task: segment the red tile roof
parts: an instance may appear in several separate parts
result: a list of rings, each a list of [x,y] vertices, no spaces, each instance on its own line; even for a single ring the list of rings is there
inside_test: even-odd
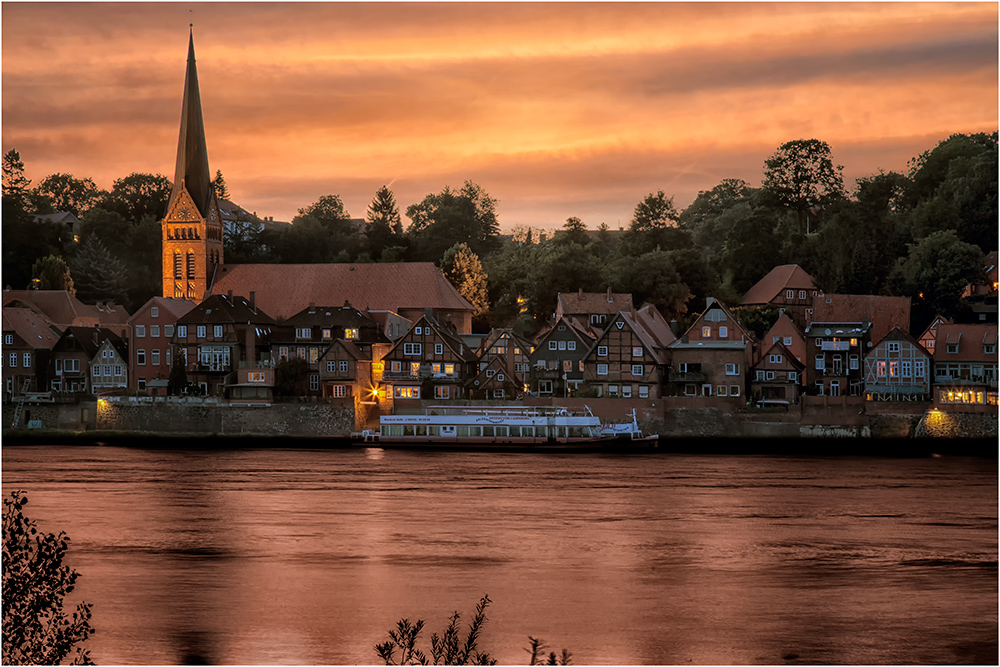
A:
[[[26,304],[33,309],[44,314],[57,326],[63,329],[72,325],[92,326],[97,323],[102,326],[119,325],[116,329],[123,329],[129,317],[129,313],[122,306],[115,304],[87,305],[64,290],[8,290],[3,292],[3,306],[16,301]]]
[[[615,293],[609,292],[594,293],[580,291],[558,294],[556,315],[577,315],[606,314],[613,315],[621,311],[632,312],[633,308],[632,294],[628,293]]]
[[[758,348],[761,355],[768,354],[764,351],[764,347],[772,343],[774,336],[778,336],[782,338],[782,344],[785,345],[783,340],[786,336],[791,338],[791,344],[785,346],[792,355],[797,359],[801,361],[806,359],[806,345],[804,335],[802,331],[789,317],[786,313],[782,313],[765,335],[762,341],[762,345]]]
[[[173,320],[176,320],[190,312],[196,305],[193,301],[181,298],[165,297],[156,296],[151,298],[136,311],[128,320],[131,323],[135,318],[148,311],[153,306],[157,307],[165,314],[171,315]]]
[[[871,324],[870,338],[873,343],[880,340],[896,326],[908,332],[910,324],[910,299],[906,297],[842,294],[828,294],[814,299],[813,322],[862,322],[867,319]]]
[[[747,292],[742,301],[742,305],[758,305],[770,303],[774,299],[785,289],[806,290],[818,290],[812,277],[796,264],[788,264],[775,267]]]
[[[342,304],[346,301],[359,309],[390,310],[409,309],[474,310],[471,306],[431,262],[412,263],[333,264],[249,264],[221,266],[211,290],[213,294],[233,293],[249,298],[251,292],[255,292],[258,307],[279,320],[286,319],[308,307],[310,303]]]
[[[34,349],[51,349],[59,339],[60,335],[48,318],[28,308],[12,307],[3,307],[2,312],[2,323],[3,331],[14,333],[25,341],[27,345]]]
[[[936,344],[933,356],[935,363],[950,362],[966,362],[991,361],[996,364],[998,357],[996,349],[998,330],[997,324],[949,324],[941,323],[938,328]],[[947,353],[947,346],[958,342],[958,353]],[[992,354],[988,355],[984,354],[984,344],[989,344],[994,346]]]

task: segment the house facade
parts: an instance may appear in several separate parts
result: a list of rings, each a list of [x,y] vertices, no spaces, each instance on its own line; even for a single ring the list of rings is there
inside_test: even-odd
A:
[[[666,355],[665,350],[644,326],[641,320],[630,312],[618,312],[588,351],[584,359],[584,378],[588,388],[593,389],[598,397],[656,399],[660,398]]]
[[[867,401],[925,401],[930,399],[932,373],[931,356],[916,340],[897,326],[871,348],[864,358],[865,372],[865,393]]]
[[[128,331],[129,353],[127,373],[129,380],[129,387],[144,391],[152,381],[164,381],[169,378],[172,362],[172,344],[175,326],[178,319],[192,310],[196,304],[192,301],[180,298],[153,297],[137,310],[128,320]]]
[[[778,340],[770,345],[751,368],[750,390],[752,399],[756,404],[763,406],[783,405],[788,406],[798,404],[803,385],[805,364],[797,359],[792,351]]]
[[[433,400],[446,400],[465,398],[465,386],[474,370],[477,359],[475,350],[470,348],[460,336],[449,327],[442,325],[430,314],[423,314],[405,335],[399,338],[382,359],[382,376],[386,391],[397,408],[407,409],[418,408],[420,399]]]
[[[93,393],[97,394],[108,393],[115,390],[125,389],[129,386],[128,367],[129,354],[125,342],[120,339],[116,341],[109,338],[102,342],[90,362],[90,382]]]
[[[745,402],[748,388],[748,372],[753,360],[753,338],[722,303],[713,298],[708,298],[706,307],[682,338],[669,346],[671,356],[666,388],[667,394],[679,408],[695,398],[705,399],[698,404],[731,408]]]
[[[577,292],[559,293],[557,297],[557,304],[554,319],[567,318],[574,318],[585,326],[590,327],[595,334],[604,331],[619,312],[634,312],[632,297],[631,293],[612,293],[610,287],[607,292],[601,293]]]
[[[933,397],[935,407],[945,411],[960,412],[988,412],[997,410],[997,336],[998,328],[996,324],[941,324],[938,328],[936,348],[933,357],[934,372]]]
[[[93,372],[91,368],[94,362],[100,363],[99,351],[105,342],[111,341],[120,359],[120,365],[125,365],[127,357],[126,344],[113,330],[96,327],[68,327],[53,347],[47,370],[49,385],[54,394],[69,394],[92,393],[94,386],[92,382]]]
[[[582,324],[577,318],[561,316],[539,333],[529,359],[531,390],[541,396],[568,397],[577,391],[584,380],[584,359],[596,339],[590,328]]]
[[[863,356],[868,347],[871,325],[867,322],[822,322],[814,321],[805,331],[807,358],[806,366],[807,394],[821,396],[861,396],[864,390]]]
[[[49,390],[48,365],[52,349],[58,341],[61,334],[44,315],[25,307],[3,307],[2,312],[2,326],[3,346],[0,361],[2,368],[5,401],[12,401],[26,393],[44,392]]]
[[[521,397],[530,386],[530,359],[535,345],[516,334],[511,328],[493,328],[483,341],[478,351],[477,371],[468,387],[470,398],[513,399]]]

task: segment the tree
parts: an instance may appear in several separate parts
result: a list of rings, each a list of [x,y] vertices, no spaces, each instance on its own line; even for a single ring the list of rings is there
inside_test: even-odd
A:
[[[401,244],[403,237],[403,229],[398,207],[392,192],[387,186],[383,185],[376,192],[366,214],[366,234],[368,239],[369,253],[374,258],[381,257],[386,248]]]
[[[25,177],[25,166],[18,151],[13,148],[3,155],[2,168],[2,196],[5,203],[9,201],[16,207],[30,213],[35,211],[30,207],[29,194],[30,180]]]
[[[66,290],[72,295],[76,294],[73,281],[69,267],[61,257],[54,255],[49,255],[36,261],[32,268],[32,288],[39,290]]]
[[[324,195],[311,205],[298,211],[300,215],[313,217],[332,231],[341,229],[341,223],[351,220],[350,214],[346,211],[343,203],[339,195]]]
[[[498,226],[496,215],[496,201],[479,186],[468,180],[460,191],[455,191],[447,186],[439,194],[429,194],[421,202],[408,206],[405,213],[412,221],[406,232],[414,245],[414,253],[419,260],[428,261],[435,260],[455,243],[464,242],[478,255],[484,255],[497,246]]]
[[[441,258],[441,271],[455,287],[458,291],[474,308],[473,318],[484,318],[489,310],[489,302],[487,288],[487,275],[484,271],[479,258],[465,243],[458,243],[447,250]]]
[[[186,372],[186,351],[182,348],[177,348],[172,362],[168,382],[168,393],[171,395],[177,395],[182,394],[188,383]]]
[[[216,175],[212,182],[213,188],[218,199],[224,199],[228,200],[230,198],[230,194],[228,188],[221,170],[217,170]]]
[[[262,222],[256,217],[240,208],[234,219],[227,222],[223,233],[225,258],[226,263],[249,263],[266,261],[270,258],[264,243],[264,227]]]
[[[679,224],[683,227],[697,228],[707,219],[717,217],[730,208],[738,204],[750,201],[755,191],[747,182],[740,179],[725,179],[708,191],[700,191],[693,202],[679,214]]]
[[[656,249],[636,257],[622,256],[605,266],[606,280],[615,291],[633,294],[633,302],[637,304],[652,303],[667,318],[678,318],[687,312],[687,302],[691,299],[692,294],[674,265],[668,252],[660,249]]]
[[[673,197],[667,197],[662,189],[654,193],[650,193],[641,201],[637,204],[630,225],[630,229],[637,232],[644,232],[676,226],[679,219],[679,215],[673,203]]]
[[[723,256],[725,264],[731,272],[730,279],[731,285],[739,294],[743,294],[774,267],[783,264],[782,245],[782,238],[775,230],[775,220],[767,211],[756,210],[748,216],[735,221],[726,238]]]
[[[80,646],[93,632],[90,623],[92,605],[80,602],[70,617],[64,609],[65,596],[72,592],[80,574],[62,563],[68,549],[69,536],[62,532],[56,534],[39,532],[35,523],[22,512],[29,499],[20,491],[14,491],[9,498],[4,497],[3,528],[3,663],[14,665],[42,664],[57,665],[75,650],[74,664],[92,664],[88,652]]]
[[[795,211],[800,232],[811,232],[809,218],[844,196],[842,166],[835,166],[832,160],[830,147],[827,143],[816,139],[790,141],[783,144],[765,161],[762,188],[770,202]]]
[[[935,232],[918,243],[909,245],[908,257],[898,259],[889,279],[890,287],[894,294],[911,297],[915,304],[924,304],[934,313],[951,316],[958,310],[962,293],[967,285],[982,280],[984,256],[977,246],[961,241],[954,230]]]
[[[100,190],[90,178],[78,179],[69,174],[57,173],[48,176],[40,182],[36,188],[36,193],[49,201],[52,209],[57,212],[68,211],[79,217],[95,206],[108,194],[104,191]]]
[[[587,230],[586,226],[579,217],[574,216],[567,219],[563,226],[563,233],[555,238],[560,242],[569,243],[574,243],[580,245],[585,245],[588,241]]]
[[[171,180],[161,174],[151,174],[134,172],[127,177],[115,180],[111,191],[100,204],[102,208],[117,213],[131,223],[138,223],[144,216],[149,215],[160,221],[166,215],[166,209],[173,186]]]
[[[85,303],[94,303],[98,301],[110,301],[121,304],[127,301],[128,280],[123,264],[109,252],[102,242],[95,237],[81,243],[80,251],[70,263],[78,298]]]

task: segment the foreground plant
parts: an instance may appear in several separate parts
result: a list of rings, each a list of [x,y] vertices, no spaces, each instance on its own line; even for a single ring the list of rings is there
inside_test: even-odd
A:
[[[424,625],[423,619],[412,623],[407,619],[399,620],[395,629],[388,630],[389,641],[375,645],[375,651],[386,665],[495,665],[498,661],[478,648],[479,635],[486,620],[485,609],[492,601],[485,594],[476,607],[476,611],[464,640],[460,636],[459,628],[460,614],[456,610],[442,635],[431,634],[431,659],[417,647],[417,642]],[[542,662],[545,645],[541,640],[529,636],[530,648],[525,650],[531,654],[531,665],[568,665],[571,654],[564,649],[560,657],[554,652],[549,653],[547,662]]]
[[[28,502],[22,491],[16,491],[3,500],[3,565],[2,664],[16,665],[35,664],[58,665],[75,649],[73,664],[93,665],[88,652],[78,646],[94,632],[90,625],[91,605],[81,602],[69,617],[63,609],[64,597],[73,590],[78,573],[62,563],[70,540],[65,534],[39,533],[34,522],[23,514],[22,509]]]

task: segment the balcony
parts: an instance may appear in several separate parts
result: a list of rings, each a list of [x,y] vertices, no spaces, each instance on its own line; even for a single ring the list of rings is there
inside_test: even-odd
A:
[[[949,375],[935,375],[933,384],[953,386],[986,386],[994,388],[998,388],[998,382],[996,377],[981,375],[971,375],[965,378],[957,377],[953,377]]]
[[[707,382],[707,374],[702,372],[680,372],[670,371],[667,382],[688,383],[692,383]]]

